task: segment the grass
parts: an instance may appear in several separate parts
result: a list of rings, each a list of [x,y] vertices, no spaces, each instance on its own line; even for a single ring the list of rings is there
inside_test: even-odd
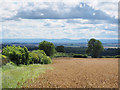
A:
[[[31,79],[33,80],[38,77],[41,73],[45,73],[45,71],[49,69],[53,69],[53,68],[46,65],[36,64],[27,65],[26,67],[26,65],[22,65],[18,66],[8,63],[7,65],[3,66],[2,67],[2,88],[21,88],[23,84],[24,85],[27,85],[27,83],[24,83],[28,80]]]
[[[1,80],[2,76],[2,68],[0,66],[0,90],[2,89],[2,78]]]

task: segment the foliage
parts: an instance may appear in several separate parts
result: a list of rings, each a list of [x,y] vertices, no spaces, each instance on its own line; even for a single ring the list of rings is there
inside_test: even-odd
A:
[[[37,63],[36,64],[38,63],[43,64],[47,64],[52,63],[52,60],[47,56],[43,50],[35,50],[31,52],[30,51],[29,58],[29,63],[31,64],[35,63],[33,64]]]
[[[89,57],[85,54],[74,54],[73,57],[76,58],[86,58]]]
[[[5,55],[1,55],[0,53],[0,66],[5,65],[9,62],[9,60]]]
[[[105,58],[114,58],[114,56],[102,56]]]
[[[43,42],[39,43],[39,48],[40,50],[44,50],[47,55],[48,56],[53,57],[55,52],[55,47],[53,43],[45,41],[41,41]]]
[[[73,54],[71,53],[66,53],[58,52],[56,53],[55,53],[54,57],[73,57]]]
[[[48,64],[52,63],[52,61],[50,57],[48,56],[43,55],[43,58],[41,60],[41,64]]]
[[[40,63],[40,59],[41,60],[38,55],[38,54],[32,52],[30,53],[29,54],[29,64]]]
[[[116,55],[115,58],[120,58],[120,55]]]
[[[85,52],[87,48],[85,47],[65,47],[65,52],[68,53],[83,54],[87,53]]]
[[[65,52],[65,50],[64,46],[57,46],[56,49],[57,52]]]
[[[120,58],[120,55],[116,55],[114,56],[100,56],[100,58]]]
[[[2,53],[3,55],[8,56],[8,58],[16,64],[18,65],[21,64],[26,64],[27,65],[28,64],[29,54],[28,50],[24,45],[24,48],[22,48],[19,46],[17,47],[13,45],[14,46],[7,46],[3,48]]]
[[[119,54],[120,52],[120,48],[107,48],[109,49],[105,49],[101,54],[101,56],[114,56]]]
[[[75,43],[74,42],[74,46],[68,45],[70,43],[66,43],[62,44],[57,43],[54,45],[59,46],[63,45],[67,47],[64,47],[65,51],[65,53],[69,53],[82,54],[86,54],[86,51],[87,47],[84,47],[87,45],[84,43],[79,43],[81,44]],[[114,56],[119,54],[120,52],[120,48],[105,48],[103,52],[101,52],[100,57],[103,56]],[[20,45],[21,44],[26,46],[27,47],[29,51],[36,50],[40,49],[38,48],[40,47],[36,46],[37,45],[32,43],[30,44],[26,44],[22,43],[24,44],[21,43],[17,45]],[[2,48],[6,47],[8,45],[12,45],[12,43],[10,44],[2,44]],[[107,43],[105,44],[105,43],[102,45],[106,46],[106,45],[107,44],[107,46],[110,45],[110,42],[109,44]],[[115,45],[114,42],[111,47]]]
[[[26,81],[30,80],[29,79],[33,80],[31,82],[35,80],[35,78],[37,78],[40,74],[45,73],[45,71],[49,69],[53,69],[54,68],[45,65],[37,64],[25,65],[21,65],[17,66],[10,63],[9,63],[6,65],[2,66],[2,88],[22,88],[23,85],[27,86],[28,83]]]
[[[93,58],[97,58],[104,49],[101,42],[98,40],[94,39],[90,39],[88,42],[88,47],[86,51],[87,54],[92,56]]]

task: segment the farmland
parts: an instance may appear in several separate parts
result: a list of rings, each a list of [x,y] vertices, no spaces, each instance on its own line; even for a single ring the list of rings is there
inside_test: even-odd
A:
[[[53,67],[55,69],[49,70],[47,70],[46,73],[39,75],[40,76],[33,81],[30,79],[27,81],[28,85],[28,86],[23,85],[23,88],[117,88],[118,86],[118,59],[112,58],[77,58],[68,58],[64,57],[66,58],[55,58],[53,59],[53,63],[48,65],[49,67]]]
[[[34,49],[29,51],[29,50],[26,46],[22,47],[18,46],[7,46],[2,48],[2,53],[0,56],[2,64],[2,88],[117,88],[118,86],[118,59],[120,55],[118,55],[118,49],[107,49],[110,53],[107,54],[111,56],[102,56],[99,54],[103,51],[105,52],[101,42],[100,41],[95,39],[91,39],[90,42],[92,41],[96,41],[98,43],[91,43],[95,46],[94,47],[90,47],[91,45],[92,44],[88,42],[88,47],[78,47],[80,48],[72,47],[57,46],[55,47],[53,43],[45,41],[40,42],[38,47],[37,48],[39,47],[39,49],[32,48]],[[113,51],[114,51],[116,52],[112,52]]]

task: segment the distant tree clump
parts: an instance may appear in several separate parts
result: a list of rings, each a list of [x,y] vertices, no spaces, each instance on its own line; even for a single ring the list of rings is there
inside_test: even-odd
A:
[[[55,52],[55,47],[53,43],[45,41],[41,41],[43,42],[39,43],[39,48],[40,50],[44,50],[47,55],[48,56],[53,57]]]
[[[73,57],[76,58],[87,58],[89,57],[85,54],[74,54]]]
[[[90,39],[88,42],[88,47],[86,51],[87,54],[93,56],[91,57],[95,58],[99,57],[100,53],[104,50],[102,43],[98,40],[94,39]]]
[[[14,46],[7,46],[3,48],[2,53],[2,54],[6,56],[13,62],[18,65],[21,64],[26,64],[24,65],[28,64],[29,54],[28,50],[24,45],[24,48],[22,48],[19,46],[17,47],[13,45]]]
[[[64,46],[57,46],[56,49],[57,52],[65,52],[65,50]]]

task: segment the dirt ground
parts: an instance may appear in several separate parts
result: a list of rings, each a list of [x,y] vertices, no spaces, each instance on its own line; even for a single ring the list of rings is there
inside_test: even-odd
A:
[[[49,66],[51,66],[55,68],[52,70],[50,70],[43,74],[38,78],[30,83],[29,84],[28,88],[117,88],[118,86],[118,59],[108,58],[99,58],[95,59],[87,58],[55,58],[57,59],[53,59],[53,64],[49,64]]]

